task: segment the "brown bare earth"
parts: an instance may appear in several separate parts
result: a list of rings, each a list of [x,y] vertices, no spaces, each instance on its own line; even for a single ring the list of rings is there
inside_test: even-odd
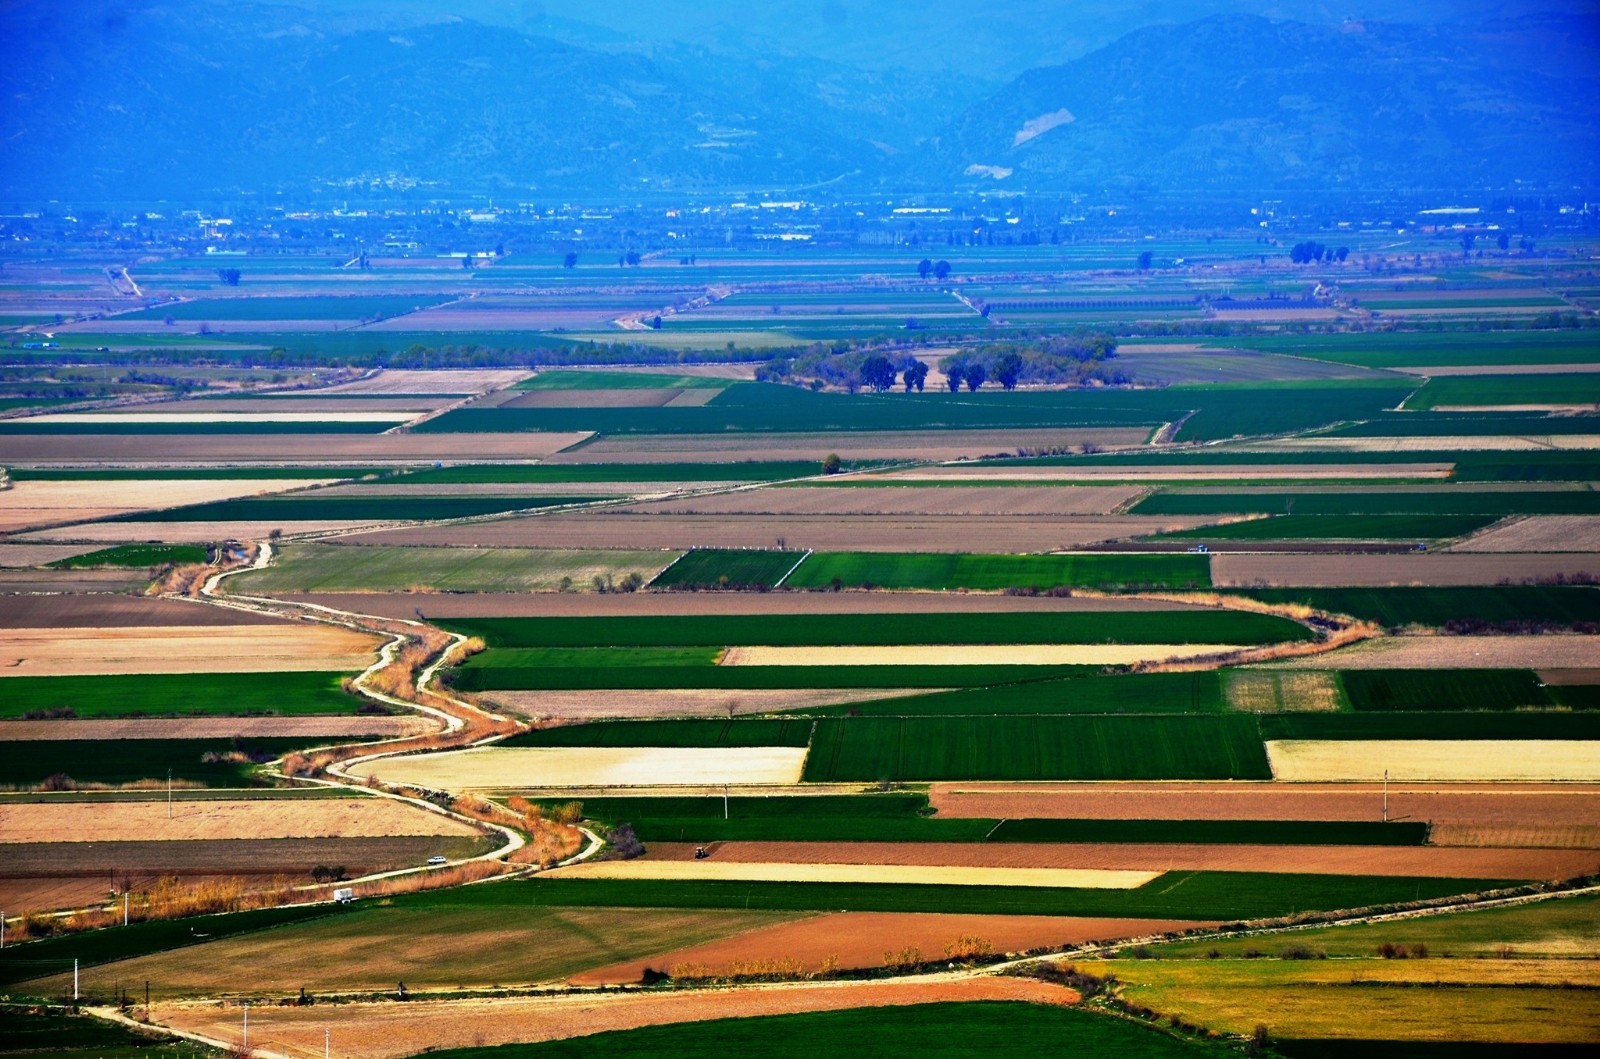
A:
[[[177,800],[169,807],[163,800],[125,800],[0,802],[0,844],[29,843],[83,843],[124,841],[135,834],[140,841],[211,841],[223,839],[273,839],[450,835],[472,837],[479,833],[464,822],[389,798],[352,797],[344,798],[201,800]]]
[[[695,516],[576,513],[504,520],[460,526],[376,531],[350,537],[353,543],[616,548],[771,547],[781,538],[791,548],[878,551],[969,551],[979,542],[986,552],[1028,552],[1065,550],[1105,541],[1188,528],[1215,520],[1182,516],[1122,516],[1059,518],[1036,516],[983,517],[957,516],[908,518],[813,516]]]
[[[529,373],[523,370],[439,370],[435,371],[386,369],[369,378],[316,391],[320,394],[466,394],[477,393],[512,385],[527,377]]]
[[[305,465],[348,465],[352,461],[400,462],[467,461],[507,462],[540,459],[585,439],[588,433],[514,433],[426,434],[409,433],[361,434],[271,434],[270,442],[253,435],[50,434],[8,435],[0,439],[0,464],[48,465],[90,463],[125,467],[146,462],[220,463],[295,463]]]
[[[1379,783],[1295,784],[1222,782],[1077,783],[935,783],[929,797],[941,816],[990,818],[1131,819],[1379,820],[1384,789]],[[1391,783],[1387,788],[1390,820],[1430,821],[1438,825],[1515,826],[1534,820],[1553,826],[1600,826],[1600,785]]]
[[[149,583],[147,571],[113,568],[66,571],[51,571],[0,569],[0,592],[13,598],[25,594],[104,594],[142,591]],[[95,550],[100,545],[89,544],[80,546],[87,550]]]
[[[698,864],[920,866],[973,870],[987,869],[1066,871],[1222,871],[1423,877],[1556,879],[1584,874],[1594,868],[1597,854],[1593,850],[1476,848],[1165,844],[822,842],[724,842],[713,846],[711,861],[693,861],[695,846],[652,842],[647,860],[671,860]]]
[[[51,530],[34,531],[23,538],[32,541],[63,539],[95,542],[100,545],[154,541],[173,543],[208,543],[225,540],[247,540],[264,538],[275,529],[290,537],[300,534],[338,532],[394,524],[367,520],[339,521],[243,521],[215,522],[130,522],[118,521],[79,523]]]
[[[479,694],[480,699],[522,716],[571,722],[607,719],[636,719],[682,717],[726,717],[881,700],[929,693],[929,689],[873,689],[739,690],[697,689],[657,689],[637,691],[494,691]]]
[[[375,636],[333,626],[303,624],[274,626],[223,626],[210,628],[149,626],[135,629],[6,629],[0,632],[0,677],[26,676],[217,672],[273,672],[363,669],[375,659],[379,641]]]
[[[419,415],[451,403],[452,398],[442,396],[345,397],[317,395],[325,391],[309,391],[300,393],[268,394],[252,397],[212,398],[196,398],[150,405],[134,405],[100,410],[100,414],[120,417],[158,412],[184,415],[184,422],[193,414],[219,414],[232,418],[241,414],[284,413],[408,412]]]
[[[943,1002],[1006,1000],[1056,1004],[1077,1003],[1078,993],[1035,980],[992,976],[976,978],[938,976],[904,980],[772,985],[737,989],[613,995],[598,1000],[592,995],[399,1003],[319,1005],[315,1008],[261,1006],[252,1009],[252,1042],[275,1051],[291,1050],[298,1055],[320,1054],[328,1026],[336,1053],[351,1059],[397,1059],[431,1049],[564,1039],[607,1031],[726,1018]],[[165,1025],[226,1040],[237,1039],[240,1011],[230,1004],[159,1005],[155,1016]]]
[[[169,599],[106,594],[87,595],[22,595],[8,598],[0,609],[0,627],[30,629],[63,628],[109,628],[250,626],[286,626],[285,620],[253,612],[216,607],[200,603]]]
[[[819,614],[969,613],[1155,611],[1191,609],[1180,603],[1117,597],[1010,597],[998,594],[910,592],[808,592],[736,593],[652,591],[629,594],[562,593],[494,593],[472,594],[396,593],[379,595],[326,593],[275,594],[274,598],[384,616],[411,618],[419,606],[430,618],[542,616],[557,617],[681,615],[753,615],[798,613]]]
[[[1062,516],[1111,514],[1144,494],[1139,487],[961,487],[919,488],[914,486],[854,487],[817,487],[760,488],[710,496],[667,500],[621,509],[630,513],[690,515],[705,514],[913,516],[918,515],[1047,515]]]
[[[1219,587],[1302,586],[1308,587],[1438,585],[1492,585],[1505,581],[1527,583],[1584,573],[1600,574],[1600,555],[1514,554],[1314,554],[1218,553],[1211,560],[1213,583]]]
[[[1579,635],[1540,635],[1536,636],[1402,636],[1373,638],[1336,651],[1269,664],[1274,668],[1313,669],[1466,668],[1475,669],[1498,668],[1580,668],[1592,666],[1600,650],[1600,637]]]
[[[1452,546],[1452,552],[1600,552],[1600,516],[1531,516],[1499,523]]]
[[[1600,684],[1600,668],[1588,669],[1560,669],[1539,671],[1538,676],[1542,683],[1556,685],[1579,685]]]
[[[326,480],[287,479],[283,480],[240,479],[236,480],[148,481],[21,481],[0,493],[0,532],[16,532],[24,529],[105,518],[132,512],[276,493],[321,484]]]
[[[95,549],[90,545],[56,544],[34,544],[0,543],[0,568],[22,568],[43,566],[48,563],[86,553]]]
[[[210,716],[194,717],[98,718],[0,721],[0,739],[31,740],[182,739],[297,737],[333,740],[394,738],[440,730],[440,723],[422,715],[399,716],[317,716],[243,717]],[[183,704],[174,703],[176,713]]]
[[[659,435],[602,439],[549,461],[555,463],[719,461],[817,459],[833,451],[845,459],[910,459],[926,461],[961,459],[1028,448],[1079,447],[1086,442],[1106,447],[1142,445],[1150,432],[1146,428],[1095,428],[822,433],[811,434]]]
[[[982,939],[995,952],[1018,952],[1150,936],[1216,924],[1196,921],[959,914],[843,912],[816,916],[791,923],[762,928],[706,944],[691,946],[574,975],[570,980],[577,985],[613,985],[640,982],[646,969],[724,976],[752,966],[796,963],[807,972],[817,969],[832,959],[842,969],[883,967],[885,952],[915,948],[927,959],[937,959],[961,939]]]

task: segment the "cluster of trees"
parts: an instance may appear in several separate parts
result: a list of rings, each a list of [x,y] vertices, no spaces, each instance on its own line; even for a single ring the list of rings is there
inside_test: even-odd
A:
[[[1291,249],[1291,260],[1299,265],[1313,262],[1334,261],[1343,262],[1348,258],[1349,248],[1345,246],[1331,248],[1319,242],[1313,240],[1297,243]]]
[[[1086,385],[1095,382],[1106,384],[1129,384],[1133,379],[1127,373],[1107,367],[1106,362],[1115,358],[1117,345],[1115,337],[1104,333],[1079,333],[1051,336],[1030,342],[991,343],[944,358],[939,364],[951,392],[956,392],[963,384],[974,393],[991,378],[1009,392],[1021,383]]]
[[[240,270],[236,268],[226,268],[216,270],[220,281],[229,286],[236,287],[239,285],[242,275]]]
[[[940,283],[950,276],[952,267],[948,261],[942,259],[936,262],[924,257],[917,265],[917,270],[920,278],[927,280],[931,273]]]

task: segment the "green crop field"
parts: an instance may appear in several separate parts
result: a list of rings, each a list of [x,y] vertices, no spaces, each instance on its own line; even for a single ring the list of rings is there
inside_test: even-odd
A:
[[[1285,492],[1274,490],[1252,490],[1227,493],[1163,491],[1146,498],[1131,509],[1131,514],[1176,515],[1266,514],[1303,516],[1404,515],[1465,515],[1506,516],[1518,514],[1600,514],[1600,492],[1589,490],[1498,491],[1454,490],[1444,487],[1425,491],[1403,492]]]
[[[1511,710],[1530,707],[1556,705],[1550,693],[1532,672],[1521,670],[1349,670],[1339,674],[1351,708],[1358,711],[1408,711]]]
[[[1276,515],[1268,517],[1159,534],[1149,539],[1272,541],[1277,540],[1371,540],[1426,541],[1459,537],[1483,528],[1498,520],[1494,516],[1448,515]]]
[[[1230,337],[1216,343],[1221,346],[1276,352],[1371,368],[1503,365],[1513,363],[1544,364],[1576,364],[1600,362],[1600,334],[1568,330],[1509,330],[1492,332],[1465,330],[1453,332],[1392,332],[1373,334],[1290,334]]]
[[[1261,738],[1269,740],[1302,739],[1325,740],[1600,740],[1600,713],[1501,711],[1472,712],[1370,711],[1357,714],[1326,714],[1310,713],[1261,716],[1260,725]]]
[[[205,545],[185,544],[128,544],[101,549],[81,555],[65,558],[46,565],[53,569],[75,569],[107,566],[118,567],[153,567],[171,564],[195,564],[208,562],[209,550]]]
[[[444,592],[529,592],[559,589],[567,577],[578,591],[590,589],[594,576],[608,576],[618,582],[635,573],[647,581],[679,553],[654,551],[589,551],[558,549],[503,548],[398,547],[332,544],[310,541],[283,543],[269,568],[242,574],[229,582],[234,590],[252,592],[397,592],[424,588]]]
[[[658,588],[743,587],[774,586],[788,574],[805,553],[793,551],[744,549],[696,549],[689,552],[655,578],[650,586]]]
[[[759,1056],[763,1059],[855,1059],[860,1056],[915,1057],[919,1059],[965,1059],[991,1051],[996,1040],[1048,1040],[1053,1046],[1090,1059],[1202,1059],[1232,1054],[1221,1045],[1185,1039],[1151,1026],[1076,1009],[1016,1002],[967,1002],[867,1008],[793,1015],[732,1018],[600,1033],[568,1040],[433,1052],[436,1059],[608,1059],[617,1055],[639,1059],[703,1059],[705,1055]]]
[[[995,459],[984,462],[984,466],[997,470],[1048,467],[1170,469],[1174,480],[1181,479],[1190,468],[1208,472],[1219,466],[1305,466],[1309,468],[1330,465],[1371,466],[1376,465],[1453,464],[1452,480],[1462,482],[1527,481],[1582,482],[1600,480],[1600,452],[1541,450],[1521,452],[1469,451],[1360,452],[1291,450],[1264,452],[1245,452],[1224,448],[1207,448],[1196,451],[1117,453],[1070,456]]]
[[[1592,373],[1473,376],[1450,376],[1431,379],[1406,402],[1404,407],[1411,410],[1428,410],[1440,406],[1569,405],[1600,405],[1600,376]]]
[[[1238,716],[1137,716],[1057,715],[1053,716],[824,718],[817,722],[803,777],[812,782],[1007,780],[1266,779],[1271,775],[1254,718]]]
[[[724,647],[734,645],[794,646],[839,645],[920,645],[1145,643],[1258,644],[1310,639],[1313,634],[1301,624],[1275,616],[1228,610],[1177,610],[1169,611],[1095,611],[966,614],[806,614],[764,615],[756,622],[745,616],[501,618],[446,620],[444,626],[466,635],[480,637],[493,648],[550,647]]]
[[[1028,681],[921,695],[806,709],[805,713],[815,716],[987,716],[1011,714],[1215,713],[1227,708],[1218,671],[1105,675],[1092,671],[1069,677]]]
[[[30,1056],[55,1055],[61,1059],[188,1059],[194,1055],[194,1044],[167,1035],[156,1029],[145,1031],[84,1015],[57,1014],[17,1009],[0,1009],[0,1056]]]
[[[501,742],[499,746],[660,747],[805,747],[809,742],[812,724],[810,720],[734,720],[709,719],[627,722],[602,722],[556,727],[522,733]]]
[[[142,511],[115,517],[107,521],[172,522],[253,521],[389,521],[461,518],[592,502],[605,498],[544,496],[506,497],[447,496],[390,496],[368,497],[343,495],[325,497],[295,495],[278,498],[247,498],[192,505],[158,511]]]
[[[269,679],[255,673],[76,676],[32,676],[5,678],[0,718],[20,718],[31,712],[69,708],[76,717],[300,715],[349,714],[368,701],[343,692],[339,672],[274,672]]]
[[[1084,554],[1064,555],[1020,555],[865,553],[815,553],[802,563],[784,584],[797,589],[827,588],[838,582],[840,587],[922,590],[1001,590],[1009,588],[1048,590],[1059,587],[1192,589],[1210,587],[1209,559],[1199,555]]]
[[[162,779],[170,769],[174,779],[198,782],[210,786],[247,786],[253,764],[228,760],[203,761],[207,755],[227,756],[237,750],[272,758],[319,741],[306,737],[252,737],[238,745],[227,739],[167,740],[20,740],[0,742],[0,783],[20,786],[38,784],[55,775],[66,775],[77,781],[116,784]]]
[[[1600,415],[1546,415],[1538,413],[1507,413],[1484,414],[1432,411],[1428,412],[1383,412],[1359,423],[1330,430],[1328,437],[1472,437],[1548,435],[1568,436],[1600,433]]]
[[[1242,590],[1241,594],[1273,604],[1294,603],[1375,622],[1391,628],[1412,625],[1441,627],[1457,623],[1470,627],[1481,625],[1582,626],[1600,622],[1600,588],[1589,586],[1545,586],[1511,585],[1487,587],[1299,588]]]
[[[1129,890],[909,884],[756,883],[733,881],[670,881],[539,877],[513,886],[534,891],[530,898],[545,906],[720,908],[758,910],[980,913],[1002,915],[1134,916],[1223,920],[1263,918],[1312,911],[1362,908],[1485,891],[1515,884],[1515,880],[1410,878],[1262,873],[1168,871],[1144,886]]]

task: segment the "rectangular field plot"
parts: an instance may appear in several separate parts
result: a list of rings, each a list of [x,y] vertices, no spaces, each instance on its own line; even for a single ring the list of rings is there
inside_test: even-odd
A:
[[[1215,713],[1225,708],[1218,671],[1198,671],[1185,673],[1144,673],[1107,676],[1089,672],[1064,679],[1033,680],[1001,685],[805,709],[809,715],[892,716],[991,716],[1001,714]]]
[[[1475,376],[1456,376],[1431,379],[1406,402],[1404,408],[1415,410],[1455,407],[1518,406],[1540,406],[1593,409],[1600,401],[1600,376],[1592,373]]]
[[[725,587],[772,587],[783,581],[804,557],[806,553],[780,550],[694,549],[669,566],[650,583],[653,588]]]
[[[1519,514],[1600,514],[1600,492],[1589,490],[1546,490],[1488,491],[1439,488],[1426,491],[1303,491],[1255,490],[1230,492],[1164,491],[1143,499],[1130,510],[1135,514],[1256,514],[1309,516],[1390,515],[1480,515],[1505,516]]]
[[[541,370],[532,377],[517,384],[513,388],[520,391],[568,390],[675,389],[693,389],[700,388],[718,390],[727,388],[734,380],[689,374],[679,374],[668,371],[647,372],[563,369]]]
[[[1241,594],[1272,604],[1293,603],[1376,622],[1390,628],[1417,625],[1464,631],[1505,626],[1534,629],[1600,623],[1600,588],[1590,587],[1507,585],[1492,587],[1414,587],[1329,589],[1301,588],[1247,590]]]
[[[1262,779],[1271,776],[1254,718],[1230,716],[1204,717],[1167,716],[1153,717],[1085,716],[1035,717],[867,717],[824,719],[817,723],[804,776],[808,782],[980,780],[1217,779]]]
[[[79,718],[103,718],[208,715],[215,716],[352,714],[365,700],[343,691],[339,672],[280,672],[267,679],[260,674],[223,673],[120,676],[77,676],[15,677],[6,682],[4,701],[0,703],[0,718],[20,718],[30,714],[57,714],[64,710]]]
[[[1471,781],[1600,781],[1600,740],[1416,740],[1271,740],[1265,744],[1275,778],[1287,782],[1376,781],[1387,771],[1391,780]]]
[[[1059,587],[1129,588],[1202,588],[1210,586],[1209,559],[1200,555],[1001,555],[838,552],[812,554],[794,572],[784,584],[797,589],[839,586],[943,591],[958,589],[989,591],[1016,588],[1047,590]]]
[[[467,750],[415,755],[352,766],[352,774],[363,777],[377,773],[383,780],[446,790],[545,787],[575,788],[731,784],[791,784],[799,782],[806,755],[804,747],[486,747]]]
[[[859,689],[864,688],[899,689],[976,687],[1082,674],[1085,667],[1022,665],[907,665],[803,666],[629,665],[600,670],[591,665],[551,666],[540,664],[524,666],[494,665],[494,651],[477,656],[455,672],[453,686],[461,691],[608,690],[712,689],[737,690]],[[612,649],[623,655],[639,649]]]
[[[154,784],[171,770],[174,779],[212,786],[247,786],[253,757],[266,761],[315,741],[304,738],[265,737],[245,741],[242,748],[231,739],[187,740],[0,741],[0,783],[21,786],[41,784],[53,776],[67,776],[80,783],[128,784],[146,780]]]
[[[279,499],[243,499],[173,508],[157,512],[118,516],[111,521],[188,522],[309,521],[390,521],[462,518],[596,501],[602,497],[523,496],[519,497],[407,496],[301,496]]]
[[[820,473],[820,461],[780,461],[570,464],[557,463],[465,465],[409,472],[401,481],[416,484],[524,484],[752,481],[772,481],[813,476]]]
[[[722,654],[721,667],[798,667],[830,669],[884,665],[901,667],[923,665],[960,666],[1133,666],[1141,663],[1183,660],[1237,652],[1244,645],[1232,644],[1092,644],[979,645],[958,647],[918,645],[868,647],[854,646],[790,647],[731,647]]]
[[[1253,541],[1300,540],[1369,540],[1426,541],[1461,537],[1497,522],[1497,516],[1447,515],[1274,515],[1216,525],[1162,533],[1151,539],[1228,540]]]
[[[210,549],[203,545],[187,544],[131,544],[101,549],[51,562],[48,566],[54,569],[72,569],[102,567],[148,568],[173,564],[198,564],[208,562]]]
[[[0,628],[0,683],[23,676],[83,676],[127,674],[250,673],[302,672],[311,667],[359,672],[376,659],[378,637],[339,627],[319,625],[242,625],[234,627],[163,626],[151,625],[134,628]]]
[[[616,583],[635,573],[647,581],[674,558],[674,552],[594,551],[500,548],[390,547],[296,542],[283,545],[270,567],[231,578],[229,588],[241,592],[401,592],[422,588],[444,592],[528,592],[560,589],[566,579],[579,591],[591,588],[595,577],[611,577]]]
[[[706,880],[781,883],[944,885],[1003,887],[1068,887],[1082,889],[1133,889],[1153,881],[1161,872],[1137,871],[835,864],[729,863],[708,861],[639,861],[584,863],[543,873],[550,878],[655,880],[673,882]]]
[[[808,720],[668,720],[636,723],[613,722],[557,727],[523,733],[502,741],[498,745],[504,747],[548,746],[569,747],[807,747],[813,725]]]

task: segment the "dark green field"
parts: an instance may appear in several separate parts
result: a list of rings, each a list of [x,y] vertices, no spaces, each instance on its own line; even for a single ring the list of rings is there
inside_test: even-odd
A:
[[[1462,413],[1442,412],[1383,412],[1362,423],[1330,430],[1329,437],[1411,437],[1569,435],[1600,433],[1600,415],[1568,415],[1554,416],[1535,413]]]
[[[1160,534],[1150,539],[1228,540],[1324,540],[1425,541],[1459,537],[1483,528],[1498,520],[1495,516],[1449,515],[1276,515],[1268,517]]]
[[[1186,450],[984,460],[985,465],[997,469],[1054,466],[1085,467],[1172,468],[1174,478],[1181,477],[1185,468],[1211,468],[1224,465],[1249,466],[1277,465],[1294,466],[1417,464],[1453,464],[1452,481],[1467,482],[1524,481],[1580,482],[1600,480],[1600,455],[1594,452],[1541,450],[1521,452],[1471,451],[1344,452],[1324,451],[1242,452],[1224,448],[1204,448],[1197,451]]]
[[[826,718],[817,722],[803,778],[810,782],[1012,780],[1268,779],[1271,775],[1253,716],[1071,716],[929,717],[904,718],[884,717]]]
[[[806,477],[820,473],[820,461],[730,462],[729,463],[586,464],[467,465],[417,471],[406,475],[403,482],[417,484],[557,484],[561,483],[767,481]]]
[[[143,511],[115,517],[108,521],[171,522],[254,521],[393,521],[461,518],[595,501],[604,498],[536,496],[510,497],[441,496],[332,496],[324,498],[298,495],[279,498],[248,498],[193,505],[158,511]]]
[[[0,742],[0,783],[20,786],[38,784],[55,775],[66,775],[77,781],[117,784],[164,779],[170,769],[174,779],[198,782],[208,786],[247,786],[253,765],[247,762],[201,760],[207,754],[225,755],[238,750],[271,758],[319,741],[307,738],[251,738],[238,744],[226,739],[179,740],[57,740]]]
[[[101,549],[86,554],[65,558],[46,565],[53,569],[76,569],[106,566],[119,567],[155,567],[170,564],[195,564],[208,562],[209,550],[205,545],[187,544],[128,544]]]
[[[143,1032],[86,1015],[28,1012],[18,1009],[0,1009],[0,1055],[56,1055],[60,1059],[176,1059],[195,1055],[192,1043],[167,1036],[155,1030]]]
[[[1339,674],[1351,708],[1358,711],[1430,711],[1507,710],[1557,705],[1550,692],[1557,689],[1546,689],[1533,672],[1518,670],[1350,670]]]
[[[354,713],[367,700],[345,693],[341,686],[341,673],[311,671],[273,673],[269,681],[260,674],[170,674],[36,677],[9,677],[3,685],[7,693],[0,703],[0,718],[19,718],[32,711],[46,711],[67,706],[77,717],[117,717],[207,715],[305,715]]]
[[[1319,714],[1311,713],[1262,716],[1260,722],[1261,737],[1270,740],[1297,739],[1328,740],[1600,740],[1600,713],[1538,713],[1518,711],[1474,712],[1375,711],[1358,714]]]
[[[1031,714],[1215,713],[1227,708],[1218,671],[1196,671],[1183,673],[1147,673],[1108,675],[1091,672],[1066,677],[808,709],[803,712],[815,716],[911,716]]]
[[[1012,588],[1047,590],[1061,587],[1190,589],[1210,587],[1210,562],[1202,555],[1083,555],[1008,555],[901,553],[816,553],[806,559],[784,584],[795,589],[819,589],[833,587],[911,590],[1001,590]]]
[[[1085,1010],[1014,1002],[967,1002],[867,1008],[807,1014],[725,1019],[611,1032],[545,1043],[439,1051],[436,1059],[610,1059],[619,1055],[639,1059],[703,1059],[708,1055],[770,1059],[855,1059],[862,1056],[964,1059],[990,1053],[996,1041],[1011,1039],[1047,1040],[1055,1047],[1089,1059],[1195,1059],[1233,1054],[1230,1048],[1171,1035],[1158,1028]]]
[[[31,422],[25,419],[0,420],[0,434],[115,435],[145,436],[154,435],[255,435],[378,434],[391,427],[390,423],[334,421],[304,422],[160,422],[144,421],[124,423],[86,422]]]
[[[718,647],[759,644],[764,646],[1160,643],[1260,644],[1309,639],[1313,634],[1299,623],[1269,615],[1221,610],[985,613],[978,619],[966,614],[904,614],[882,615],[819,614],[763,615],[757,621],[745,616],[498,618],[445,621],[446,627],[469,636],[481,637],[492,648],[553,647]]]
[[[1590,373],[1471,376],[1452,376],[1432,378],[1406,402],[1405,408],[1417,410],[1429,410],[1439,406],[1461,406],[1534,405],[1594,405],[1600,402],[1600,376]]]
[[[1443,627],[1456,622],[1468,627],[1482,625],[1580,626],[1600,622],[1600,588],[1589,586],[1543,586],[1509,585],[1488,587],[1301,588],[1240,590],[1240,594],[1271,603],[1297,603],[1394,627],[1413,625]]]
[[[705,588],[773,587],[803,558],[804,552],[774,550],[696,549],[687,553],[656,577],[650,587],[680,589]]]

